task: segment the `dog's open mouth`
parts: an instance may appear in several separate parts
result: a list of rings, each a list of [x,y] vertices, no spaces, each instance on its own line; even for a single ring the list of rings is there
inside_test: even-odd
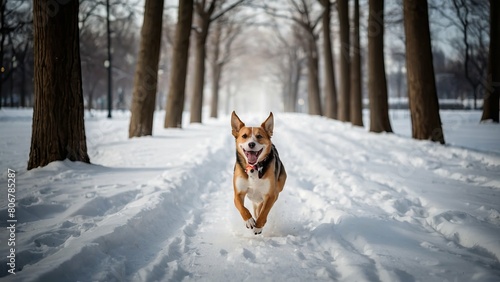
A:
[[[262,152],[264,150],[262,149],[258,151],[247,151],[243,149],[243,150],[245,154],[249,164],[251,165],[255,165],[257,162],[258,158]]]

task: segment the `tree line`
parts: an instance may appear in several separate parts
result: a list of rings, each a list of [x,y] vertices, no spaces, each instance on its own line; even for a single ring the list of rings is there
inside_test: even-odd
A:
[[[285,55],[289,58],[287,72],[280,74],[285,78],[284,109],[294,111],[301,75],[306,72],[308,112],[362,126],[363,50],[360,42],[367,40],[366,65],[368,80],[367,85],[370,113],[370,132],[392,132],[388,112],[388,96],[384,54],[384,34],[387,20],[383,0],[368,0],[366,9],[361,10],[359,1],[291,0],[274,2],[243,0],[236,1],[210,0],[179,0],[175,35],[172,40],[169,86],[164,127],[181,127],[186,94],[186,82],[190,44],[194,51],[193,85],[190,100],[190,122],[201,122],[207,57],[207,41],[210,35],[216,47],[211,49],[212,81],[212,94],[217,93],[217,85],[235,37],[245,25],[228,15],[245,7],[261,11],[271,17],[277,40],[285,47]],[[89,162],[86,146],[83,118],[82,63],[80,7],[79,1],[50,2],[35,0],[33,6],[34,109],[32,142],[28,169],[43,166],[54,160],[68,159]],[[413,137],[445,143],[441,125],[434,69],[429,18],[427,0],[404,0],[402,6],[406,70]],[[129,137],[152,135],[153,114],[156,104],[164,12],[164,1],[145,0],[144,14],[133,84]],[[493,0],[489,4],[490,39],[486,82],[482,84],[485,88],[483,118],[498,122],[498,65],[498,34],[498,11]],[[361,38],[360,10],[368,13],[365,29],[366,39]],[[275,19],[282,19],[291,23],[288,37]],[[217,94],[213,96],[211,115],[217,117]],[[330,30],[332,18],[338,19],[338,33]],[[335,73],[335,50],[338,50],[338,77]],[[475,55],[467,46],[469,60]],[[320,75],[324,84],[321,94]],[[322,41],[322,53],[317,43]],[[461,7],[459,1],[449,0]],[[237,18],[245,18],[242,12]],[[338,41],[340,46],[332,46]],[[331,39],[338,35],[338,40]]]

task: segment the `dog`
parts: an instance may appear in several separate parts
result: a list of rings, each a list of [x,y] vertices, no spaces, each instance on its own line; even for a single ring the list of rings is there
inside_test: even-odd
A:
[[[277,150],[271,141],[274,127],[274,119],[272,111],[268,118],[262,123],[260,127],[246,127],[233,110],[231,118],[232,134],[235,138],[236,144],[236,162],[234,168],[233,184],[234,190],[234,203],[241,215],[247,228],[251,229],[255,235],[261,234],[263,228],[267,221],[268,215],[272,207],[278,198],[279,193],[283,190],[287,175],[284,167],[281,161]],[[245,195],[253,203],[253,207],[255,219],[244,205]]]

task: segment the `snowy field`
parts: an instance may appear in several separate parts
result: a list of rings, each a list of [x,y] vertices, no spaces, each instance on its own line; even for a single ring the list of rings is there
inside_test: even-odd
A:
[[[274,141],[288,173],[287,183],[271,213],[262,234],[256,236],[247,230],[233,203],[232,172],[234,164],[234,144],[228,116],[199,125],[188,125],[183,129],[162,129],[164,112],[156,113],[154,137],[127,139],[128,114],[116,112],[112,120],[106,119],[104,112],[86,116],[87,143],[92,165],[65,161],[52,163],[44,168],[26,171],[31,135],[31,110],[4,110],[0,111],[0,182],[2,186],[0,200],[0,280],[11,281],[500,281],[500,125],[478,123],[480,112],[441,112],[447,146],[410,139],[410,120],[406,112],[391,112],[394,134],[373,134],[345,123],[305,115],[275,113]],[[15,275],[8,274],[10,249],[8,245],[7,172],[8,168],[16,170],[16,192]],[[238,113],[247,124],[259,125],[269,113],[253,114]]]

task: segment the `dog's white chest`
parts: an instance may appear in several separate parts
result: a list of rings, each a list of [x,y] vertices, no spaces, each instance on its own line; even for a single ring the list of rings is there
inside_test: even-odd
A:
[[[268,193],[270,188],[270,181],[267,179],[260,179],[257,177],[249,177],[248,179],[240,178],[237,179],[236,184],[238,191],[242,192],[246,192],[247,197],[254,203],[259,203],[264,201],[264,195]]]

